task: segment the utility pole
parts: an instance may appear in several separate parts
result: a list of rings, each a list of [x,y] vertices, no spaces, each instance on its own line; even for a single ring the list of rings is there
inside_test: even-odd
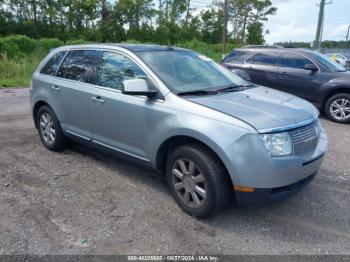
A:
[[[162,0],[159,0],[159,19],[158,17],[159,21],[158,24],[159,22],[158,26],[160,26],[162,21]]]
[[[228,14],[228,0],[224,0],[224,17],[223,34],[223,44],[222,51],[223,55],[226,55],[227,51],[227,30]]]
[[[191,0],[187,0],[187,10],[186,14],[185,23],[186,31],[188,28],[188,24],[190,12],[190,5],[191,1],[190,3]]]
[[[324,12],[324,8],[326,4],[331,4],[332,2],[333,1],[326,3],[325,0],[321,0],[320,4],[318,5],[320,6],[319,11],[318,21],[316,35],[314,47],[317,49],[320,49],[321,47],[321,37],[323,29]]]

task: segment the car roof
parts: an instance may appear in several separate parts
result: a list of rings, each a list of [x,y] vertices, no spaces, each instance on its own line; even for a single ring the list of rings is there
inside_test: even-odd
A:
[[[256,53],[257,52],[282,52],[282,51],[286,52],[290,51],[303,54],[312,54],[315,52],[314,50],[298,48],[239,48],[237,49],[232,50],[235,51],[252,52]]]
[[[284,48],[283,46],[273,45],[247,45],[240,48],[245,49],[279,49]]]
[[[180,50],[188,50],[186,49],[176,47],[163,45],[145,44],[139,44],[119,43],[102,43],[100,44],[92,44],[72,45],[65,46],[62,48],[68,48],[66,49],[73,48],[109,48],[114,47],[123,48],[128,50],[132,52],[154,51],[159,51]]]
[[[137,44],[119,43],[108,43],[107,45],[115,46],[124,48],[129,50],[133,52],[152,51],[160,51],[179,50],[184,50],[184,49],[176,47],[163,45],[147,44]]]

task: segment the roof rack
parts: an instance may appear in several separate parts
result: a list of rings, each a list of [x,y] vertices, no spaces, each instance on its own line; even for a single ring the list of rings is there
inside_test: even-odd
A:
[[[264,49],[268,48],[266,49],[271,48],[284,48],[284,47],[276,45],[247,45],[242,47],[243,48],[266,48]]]

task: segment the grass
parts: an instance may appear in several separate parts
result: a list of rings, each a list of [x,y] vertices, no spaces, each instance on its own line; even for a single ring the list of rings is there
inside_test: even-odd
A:
[[[11,87],[25,87],[29,86],[30,79],[33,72],[37,66],[40,62],[43,56],[38,54],[34,54],[23,57],[18,57],[9,59],[6,54],[1,54],[0,59],[0,88]]]
[[[207,44],[203,42],[202,42],[195,39],[192,40],[187,42],[181,43],[177,46],[193,50],[205,55],[210,58],[219,63],[222,59],[222,44]],[[233,48],[240,47],[232,44],[228,44],[227,49],[229,53]]]
[[[16,57],[12,58],[8,58],[7,54],[0,54],[0,88],[15,87],[28,87],[32,74],[38,65],[45,55],[43,51],[40,52],[34,52],[31,54],[23,55]],[[194,39],[194,40],[178,44],[177,46],[194,50],[209,57],[218,62],[220,62],[222,58],[221,56],[222,44],[207,44]],[[230,51],[236,46],[229,44],[227,50]]]

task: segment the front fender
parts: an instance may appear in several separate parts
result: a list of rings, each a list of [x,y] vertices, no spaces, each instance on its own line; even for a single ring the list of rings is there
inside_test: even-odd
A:
[[[324,105],[327,101],[328,98],[337,93],[346,92],[350,93],[350,86],[349,82],[345,82],[345,79],[334,79],[330,81],[323,84],[320,88],[320,94],[322,94],[322,98],[321,101],[322,101],[321,105]]]
[[[195,120],[192,115],[186,116],[177,116],[175,115],[161,121],[157,121],[157,125],[154,129],[156,133],[151,136],[146,146],[150,161],[152,165],[156,165],[157,157],[157,153],[164,141],[177,136],[184,136],[195,139],[206,145],[221,159],[229,173],[232,181],[234,183],[238,181],[237,173],[234,165],[232,161],[232,153],[229,151],[232,149],[232,145],[242,137],[248,133],[247,129],[231,125],[220,121],[197,116]],[[251,132],[254,133],[253,129]]]

